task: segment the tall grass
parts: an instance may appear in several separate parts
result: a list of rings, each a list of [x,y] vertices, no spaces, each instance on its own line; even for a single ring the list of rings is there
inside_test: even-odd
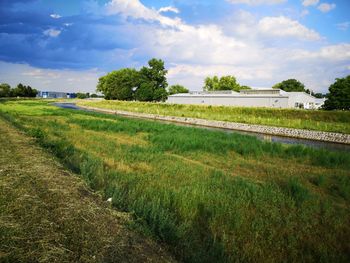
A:
[[[166,242],[177,257],[186,262],[225,262],[286,261],[328,261],[349,262],[350,213],[349,196],[350,154],[345,152],[333,152],[298,146],[285,146],[281,144],[262,142],[253,137],[145,121],[136,120],[101,114],[59,109],[40,102],[0,103],[0,114],[36,137],[41,144],[61,158],[64,163],[81,174],[92,188],[103,193],[106,199],[112,197],[113,203],[117,208],[134,213],[138,226],[161,241]]]
[[[261,108],[243,107],[214,106],[173,104],[138,102],[114,101],[78,101],[78,105],[82,105],[117,110],[155,114],[170,116],[190,117],[214,120],[235,122],[264,125],[276,126],[305,129],[334,132],[346,133],[350,133],[350,112],[346,111],[323,111],[319,110],[315,111],[305,110]]]

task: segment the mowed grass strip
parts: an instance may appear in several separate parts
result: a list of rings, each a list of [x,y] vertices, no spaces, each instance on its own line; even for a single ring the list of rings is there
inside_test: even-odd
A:
[[[175,255],[181,260],[187,262],[277,262],[285,261],[332,262],[348,262],[350,258],[350,154],[346,152],[333,152],[297,146],[290,146],[260,141],[253,137],[132,119],[95,113],[61,109],[51,106],[42,101],[24,101],[20,102],[8,102],[0,104],[1,115],[36,138],[41,145],[57,155],[68,167],[81,174],[92,188],[100,192],[106,199],[111,197],[116,208],[133,213],[136,227],[167,243]]]
[[[0,262],[174,262],[168,254],[152,241],[130,230],[128,226],[132,221],[128,214],[113,210],[97,195],[92,192],[81,178],[65,170],[51,155],[44,152],[34,144],[34,140],[19,132],[6,122],[0,118],[0,256]]]
[[[181,105],[160,103],[140,102],[116,101],[91,101],[81,100],[76,104],[106,109],[120,110],[169,116],[189,117],[213,120],[234,122],[263,125],[292,128],[305,129],[321,131],[345,133],[350,134],[350,111],[323,111],[319,110],[315,111],[307,110],[258,108],[246,107],[213,106],[197,105]]]

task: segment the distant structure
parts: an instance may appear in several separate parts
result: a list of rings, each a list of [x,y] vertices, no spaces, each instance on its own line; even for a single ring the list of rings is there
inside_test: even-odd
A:
[[[41,91],[38,93],[38,97],[45,98],[76,98],[76,93],[67,93],[63,92],[47,91]]]
[[[304,92],[288,92],[278,89],[252,89],[248,90],[241,90],[240,92],[230,91],[195,92],[185,93],[170,95],[168,98],[167,103],[180,104],[193,104],[231,106],[250,107],[286,108],[319,109],[324,103],[325,99],[318,99],[311,95]]]

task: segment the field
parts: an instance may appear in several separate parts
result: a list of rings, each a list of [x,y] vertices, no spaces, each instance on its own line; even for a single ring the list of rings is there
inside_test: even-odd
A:
[[[129,228],[129,224],[132,224],[132,218],[126,213],[119,212],[113,209],[98,195],[89,190],[84,180],[66,170],[49,154],[45,152],[37,146],[34,139],[24,135],[0,117],[0,262],[93,262],[174,262],[168,254],[151,240],[133,232]]]
[[[82,105],[117,110],[122,110],[134,112],[138,112],[171,116],[190,117],[214,120],[235,122],[273,126],[323,131],[345,133],[350,134],[350,112],[346,111],[312,111],[304,110],[282,109],[254,108],[231,107],[217,106],[189,105],[183,105],[155,103],[132,102],[120,101],[79,101],[77,105]]]
[[[266,142],[247,136],[126,118],[109,115],[55,108],[44,101],[22,101],[9,101],[0,103],[0,115],[36,139],[40,145],[56,155],[64,165],[82,176],[91,188],[107,198],[112,198],[112,203],[117,209],[132,213],[135,222],[133,227],[161,242],[165,242],[177,259],[186,262],[327,262],[350,262],[350,156],[349,152],[332,152],[296,146],[288,146]],[[340,120],[348,116],[337,112],[334,122],[344,126]]]

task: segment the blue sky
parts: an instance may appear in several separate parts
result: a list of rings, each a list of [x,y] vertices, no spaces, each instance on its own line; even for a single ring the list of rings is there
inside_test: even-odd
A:
[[[164,59],[169,72],[168,77],[170,84],[182,84],[192,90],[201,90],[205,76],[220,75],[235,75],[240,84],[255,87],[270,87],[274,84],[288,78],[295,78],[303,82],[309,88],[317,92],[326,92],[329,86],[337,78],[350,75],[350,0],[167,0],[163,1],[147,0],[91,0],[87,1],[39,0],[0,0],[0,82],[6,82],[12,85],[22,82],[42,90],[73,91],[94,91],[99,76],[122,67],[140,67],[153,57]]]

